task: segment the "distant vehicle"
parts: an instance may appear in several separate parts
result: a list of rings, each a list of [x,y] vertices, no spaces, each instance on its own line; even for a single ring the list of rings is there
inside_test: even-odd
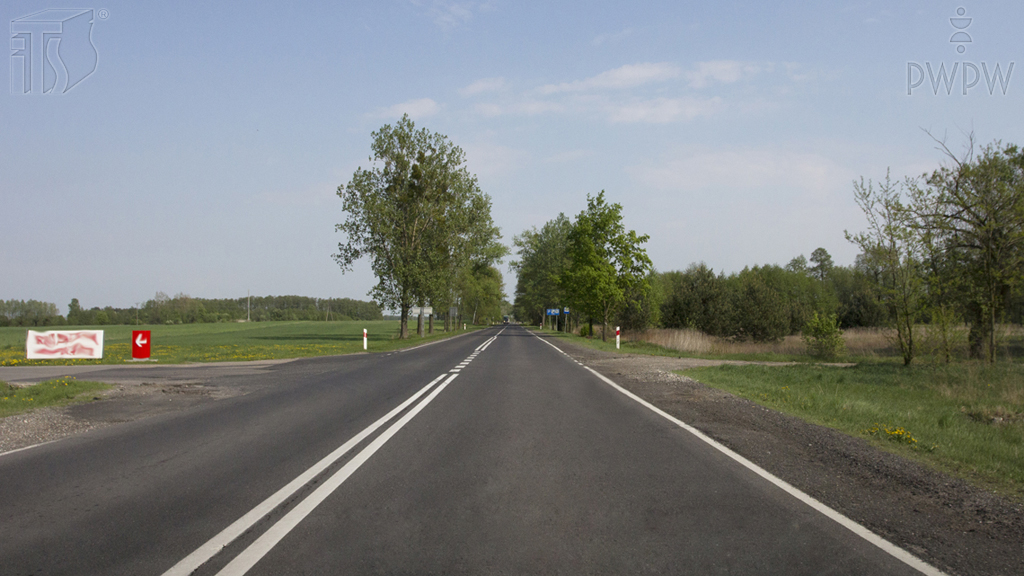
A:
[[[507,315],[503,317],[503,324],[508,325],[510,322],[509,315],[508,317]]]

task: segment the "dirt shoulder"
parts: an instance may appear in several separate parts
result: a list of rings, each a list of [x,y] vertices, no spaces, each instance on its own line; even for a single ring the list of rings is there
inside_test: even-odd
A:
[[[576,359],[663,410],[698,429],[777,476],[950,575],[1001,575],[1024,574],[1024,506],[913,462],[874,448],[864,441],[766,408],[671,372],[688,368],[739,362],[617,354],[595,350],[557,338],[552,342]]]
[[[0,379],[15,385],[27,385],[62,376],[72,376],[82,380],[92,380],[110,384],[111,388],[93,393],[89,401],[58,407],[49,407],[0,419],[0,454],[55,440],[94,429],[136,420],[159,414],[190,409],[206,403],[243,394],[250,389],[240,377],[257,375],[271,367],[288,361],[272,360],[266,361],[187,365],[85,366],[0,368]]]

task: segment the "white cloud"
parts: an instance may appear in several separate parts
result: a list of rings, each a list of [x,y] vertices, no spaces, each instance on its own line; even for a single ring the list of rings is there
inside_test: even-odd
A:
[[[615,69],[606,71],[584,80],[558,84],[551,84],[540,87],[537,91],[542,94],[552,94],[566,92],[575,92],[591,90],[630,88],[653,82],[661,82],[678,77],[682,71],[676,66],[669,63],[642,63],[640,64],[626,65]]]
[[[683,120],[691,120],[699,116],[709,116],[719,111],[725,106],[718,96],[708,99],[682,98],[659,98],[647,100],[643,100],[610,106],[608,119],[614,123],[665,123]]]
[[[836,190],[848,185],[855,175],[828,158],[817,154],[759,149],[749,149],[699,153],[679,156],[633,166],[628,169],[633,176],[646,185],[657,189],[675,191],[746,191],[762,189],[786,190],[801,193],[817,193]]]
[[[686,72],[685,76],[689,81],[689,87],[698,89],[704,88],[714,83],[735,83],[745,76],[749,76],[762,71],[762,67],[751,63],[747,63],[731,60],[717,60],[697,63],[696,68]]]
[[[459,90],[460,94],[466,97],[488,92],[493,92],[503,90],[507,85],[506,80],[502,77],[495,77],[493,78],[486,78],[478,80],[467,86]]]
[[[378,109],[374,116],[389,118],[395,118],[400,117],[404,114],[409,114],[410,117],[414,119],[430,116],[436,113],[440,110],[440,106],[433,100],[429,98],[411,100],[385,108]]]

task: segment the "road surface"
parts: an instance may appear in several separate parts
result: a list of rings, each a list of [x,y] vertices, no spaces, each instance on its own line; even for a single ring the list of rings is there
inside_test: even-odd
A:
[[[938,572],[634,398],[521,326],[494,328],[404,352],[296,360],[242,376],[253,392],[184,411],[164,414],[0,456],[0,573],[5,575],[96,574],[116,575],[239,574],[934,574]]]

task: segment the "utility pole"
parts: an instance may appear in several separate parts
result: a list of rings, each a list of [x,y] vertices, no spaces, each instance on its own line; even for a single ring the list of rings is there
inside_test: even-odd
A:
[[[250,292],[247,288],[247,324],[250,320]]]

